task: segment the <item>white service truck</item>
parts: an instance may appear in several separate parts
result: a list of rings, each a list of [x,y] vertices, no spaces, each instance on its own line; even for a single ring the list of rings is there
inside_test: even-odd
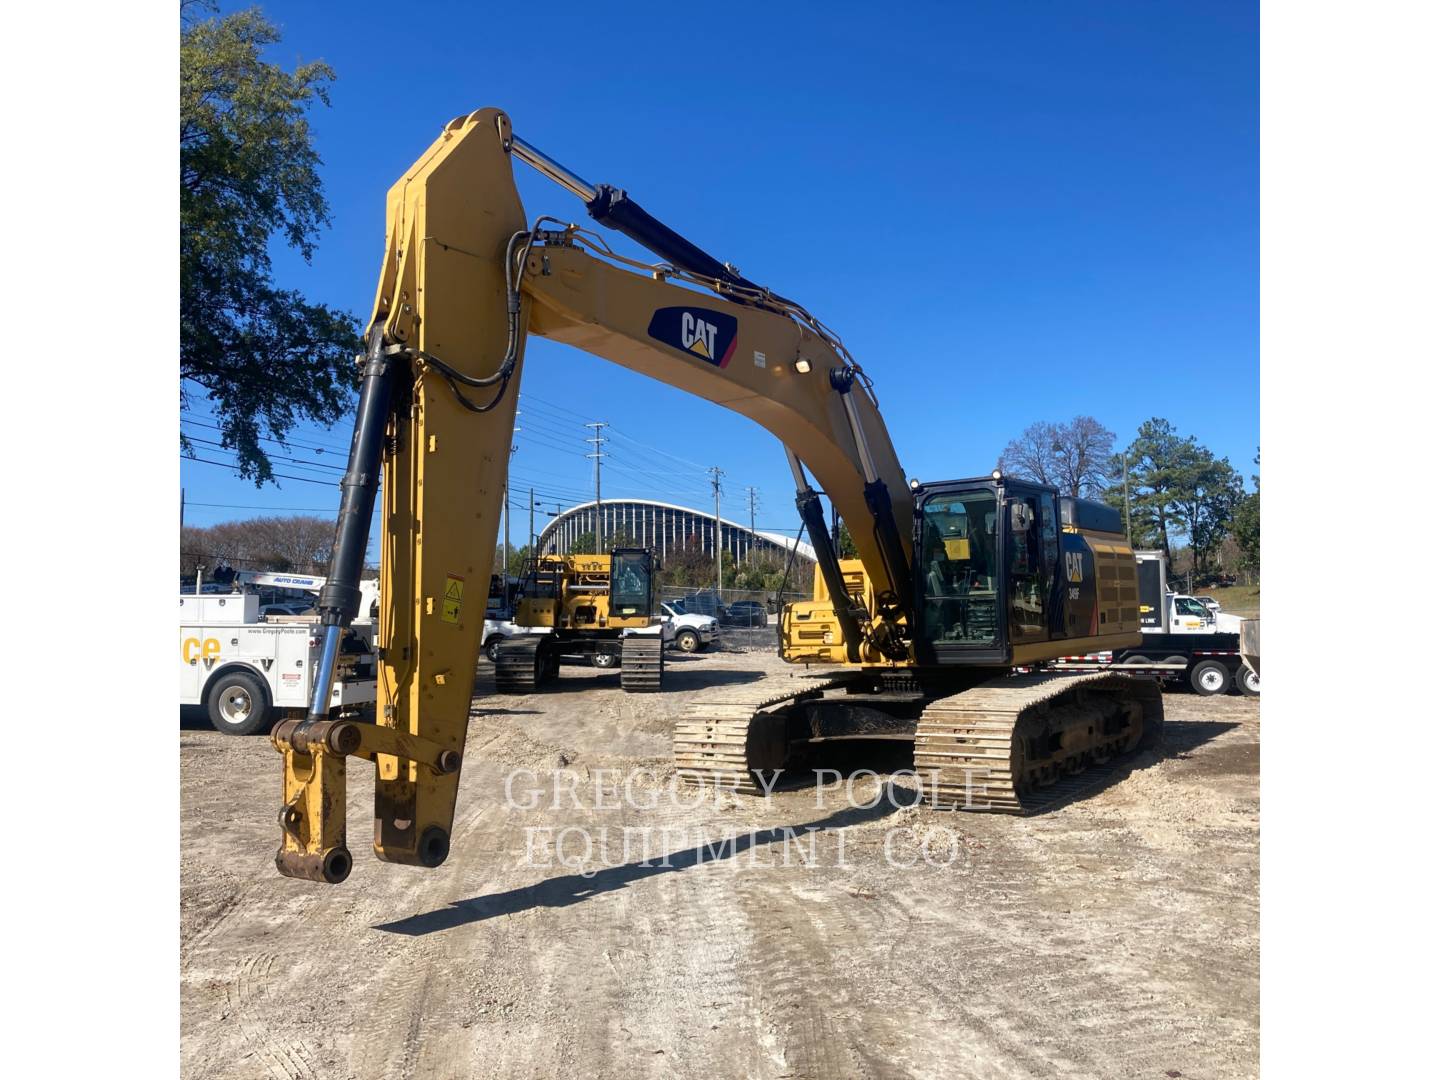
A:
[[[180,705],[204,705],[215,730],[239,736],[268,731],[284,708],[307,708],[322,648],[315,615],[261,616],[259,596],[252,592],[180,594]],[[362,582],[361,615],[346,633],[331,695],[331,707],[359,707],[376,701],[376,669],[373,642],[372,600],[378,595],[373,583]],[[237,573],[235,587],[266,586],[318,592],[325,578],[308,575]]]

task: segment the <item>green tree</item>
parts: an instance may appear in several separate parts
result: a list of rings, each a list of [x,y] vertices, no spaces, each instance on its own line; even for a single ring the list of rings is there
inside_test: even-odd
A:
[[[1129,507],[1133,541],[1138,549],[1157,548],[1164,551],[1168,562],[1173,561],[1172,533],[1183,532],[1183,525],[1177,508],[1187,470],[1199,448],[1193,437],[1182,437],[1168,420],[1153,418],[1141,424],[1136,438],[1125,452],[1112,458],[1112,473],[1118,479],[1105,493],[1104,500],[1124,512],[1123,462],[1129,462]]]
[[[776,590],[783,576],[785,561],[783,557],[769,554],[757,555],[754,560],[735,566],[733,580],[727,580],[726,584],[738,589],[754,591]]]
[[[517,577],[521,576],[531,556],[531,549],[528,544],[510,550],[509,562],[506,570],[507,576]],[[503,553],[503,544],[500,549]]]
[[[1258,575],[1260,566],[1260,478],[1257,474],[1251,476],[1256,488],[1254,492],[1243,496],[1235,508],[1232,531],[1240,551],[1242,569],[1252,575]],[[1258,449],[1254,462],[1258,467],[1260,459]]]
[[[1182,436],[1169,421],[1154,417],[1142,424],[1127,451],[1111,459],[1115,475],[1120,477],[1127,460],[1129,469],[1129,498],[1133,540],[1136,548],[1162,548],[1171,566],[1178,568],[1180,556],[1177,540],[1188,540],[1190,567],[1196,572],[1205,572],[1230,530],[1238,507],[1244,497],[1242,478],[1226,458],[1218,458],[1192,436]],[[1106,490],[1106,501],[1124,511],[1124,486],[1118,483]]]
[[[858,551],[846,523],[842,520],[839,525],[839,534],[837,548],[837,557],[849,559],[858,558]]]
[[[1225,457],[1217,460],[1207,448],[1197,447],[1195,453],[1187,454],[1180,470],[1177,487],[1176,512],[1190,540],[1196,573],[1203,573],[1211,568],[1212,556],[1229,531],[1236,508],[1244,496],[1242,478]]]
[[[180,68],[180,399],[184,408],[198,392],[211,401],[221,426],[220,444],[236,453],[240,473],[259,485],[274,478],[271,463],[260,443],[267,435],[281,441],[300,419],[333,424],[349,403],[354,379],[350,360],[361,344],[353,315],[306,301],[299,292],[274,286],[268,244],[277,235],[309,261],[321,228],[330,222],[306,113],[317,101],[326,105],[334,71],[322,62],[299,64],[292,73],[263,59],[263,49],[280,41],[279,31],[255,8],[221,17],[187,20],[182,29]],[[182,435],[182,450],[193,452],[192,442]],[[189,5],[213,12],[212,4]]]

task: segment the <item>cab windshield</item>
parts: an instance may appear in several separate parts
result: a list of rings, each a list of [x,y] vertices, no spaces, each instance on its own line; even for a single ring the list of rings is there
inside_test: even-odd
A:
[[[650,569],[648,553],[642,552],[618,553],[613,556],[610,589],[610,609],[615,616],[630,616],[646,614],[650,611]]]
[[[937,495],[926,501],[922,513],[922,541],[917,571],[923,586],[922,624],[927,638],[936,643],[989,646],[997,642],[997,553],[996,536],[997,514],[995,493],[988,490]]]

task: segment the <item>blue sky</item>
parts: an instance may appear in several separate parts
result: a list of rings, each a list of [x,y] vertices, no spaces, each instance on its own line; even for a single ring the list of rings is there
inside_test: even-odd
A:
[[[1091,413],[1127,443],[1142,420],[1162,415],[1249,474],[1259,435],[1258,6],[1231,2],[1095,3],[777,4],[758,9],[550,2],[543,5],[264,3],[285,37],[272,60],[326,59],[337,71],[331,105],[311,117],[334,221],[311,264],[277,249],[276,279],[314,298],[367,316],[383,246],[384,192],[451,117],[484,106],[504,107],[521,135],[589,180],[623,187],[652,213],[748,276],[800,301],[835,329],[870,375],[906,473],[928,481],[988,472],[1004,444],[1031,422]],[[533,337],[528,347],[513,474],[519,502],[532,482],[551,510],[594,489],[584,421],[609,421],[604,493],[712,506],[704,466],[725,469],[724,515],[745,521],[748,485],[759,489],[758,526],[794,529],[793,491],[779,443],[749,421],[589,355]],[[335,488],[291,479],[259,490],[217,466],[181,461],[187,523],[200,525],[287,508],[333,509]],[[516,167],[527,211],[584,220],[582,204],[528,169]],[[342,465],[349,422],[331,431],[305,426],[287,456]],[[324,471],[276,461],[276,471],[325,477]],[[511,523],[515,543],[524,542],[524,512]]]

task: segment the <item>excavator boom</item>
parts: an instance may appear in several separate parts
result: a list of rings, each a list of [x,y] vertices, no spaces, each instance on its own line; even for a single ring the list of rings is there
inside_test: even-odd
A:
[[[912,518],[910,492],[867,380],[832,332],[798,305],[757,286],[657,221],[617,189],[591,186],[512,134],[506,114],[487,108],[454,120],[387,194],[385,254],[361,364],[362,385],[330,572],[319,602],[326,643],[315,685],[328,687],[341,633],[360,607],[358,585],[374,503],[379,498],[382,595],[377,643],[381,655],[375,724],[331,719],[319,695],[307,715],[280,723],[271,738],[286,760],[278,869],[286,875],[333,882],[345,879],[352,866],[344,820],[346,756],[365,757],[376,765],[373,850],[384,861],[435,867],[447,852],[526,341],[529,332],[565,342],[750,417],[781,440],[797,479],[798,502],[810,523],[854,663],[904,660],[910,566],[900,530]],[[618,256],[598,235],[551,218],[529,226],[513,181],[512,154],[535,166],[584,200],[593,217],[650,247],[666,262],[652,266]],[[814,525],[819,501],[804,476],[807,467],[852,526],[860,560],[887,602],[873,613],[846,599],[837,559]]]

